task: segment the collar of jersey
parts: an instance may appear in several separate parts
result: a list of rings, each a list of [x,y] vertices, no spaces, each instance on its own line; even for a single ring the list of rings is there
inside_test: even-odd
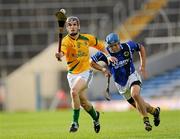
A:
[[[68,33],[68,35],[71,39],[76,40],[80,37],[80,32],[77,37],[78,38],[75,38],[71,37]]]

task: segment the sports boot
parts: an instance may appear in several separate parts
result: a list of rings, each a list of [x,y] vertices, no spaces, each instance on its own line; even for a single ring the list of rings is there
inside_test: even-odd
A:
[[[99,121],[100,113],[97,111],[96,110],[97,114],[97,120],[93,120],[94,128],[94,129],[97,134],[100,130],[100,125]]]
[[[78,130],[79,126],[79,124],[75,122],[74,121],[71,125],[70,130],[69,128],[69,132],[76,132]]]
[[[160,107],[157,107],[155,110],[154,115],[153,113],[154,117],[154,125],[157,126],[160,124]]]
[[[149,121],[149,117],[144,117],[143,121],[144,121],[145,130],[150,131],[152,130],[152,126],[151,126]]]

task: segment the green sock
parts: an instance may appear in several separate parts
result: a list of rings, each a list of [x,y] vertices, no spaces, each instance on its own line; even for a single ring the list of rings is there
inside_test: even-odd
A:
[[[80,109],[74,109],[73,112],[73,122],[74,122],[78,123],[80,111]]]
[[[93,120],[97,120],[97,114],[94,108],[93,107],[88,111],[87,111],[89,114],[93,119]]]

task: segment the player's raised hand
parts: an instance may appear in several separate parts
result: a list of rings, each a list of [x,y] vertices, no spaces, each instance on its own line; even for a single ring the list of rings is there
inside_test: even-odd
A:
[[[57,52],[56,51],[55,56],[58,60],[58,61],[62,61],[62,57],[64,56],[63,52]]]

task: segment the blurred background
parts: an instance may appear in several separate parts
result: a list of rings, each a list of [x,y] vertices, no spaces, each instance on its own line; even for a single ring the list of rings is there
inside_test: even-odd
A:
[[[0,111],[27,111],[50,110],[69,108],[71,103],[68,84],[66,77],[66,65],[65,61],[59,63],[54,56],[58,46],[58,25],[54,13],[61,8],[66,9],[67,15],[71,15],[78,16],[81,22],[81,32],[93,34],[103,41],[107,33],[114,32],[118,33],[122,42],[132,40],[140,43],[145,46],[147,53],[147,67],[149,78],[143,82],[142,91],[142,96],[149,102],[154,105],[158,105],[163,109],[180,109],[180,28],[180,1],[178,0],[99,0],[0,0]],[[114,110],[118,111],[130,109],[129,105],[118,93],[112,81],[110,89],[112,100],[109,102],[105,101],[104,96],[105,88],[107,80],[100,72],[95,72],[93,82],[88,94],[89,98],[98,109],[107,110]],[[138,58],[135,54],[134,60],[138,69]],[[91,49],[91,55],[96,51]]]

